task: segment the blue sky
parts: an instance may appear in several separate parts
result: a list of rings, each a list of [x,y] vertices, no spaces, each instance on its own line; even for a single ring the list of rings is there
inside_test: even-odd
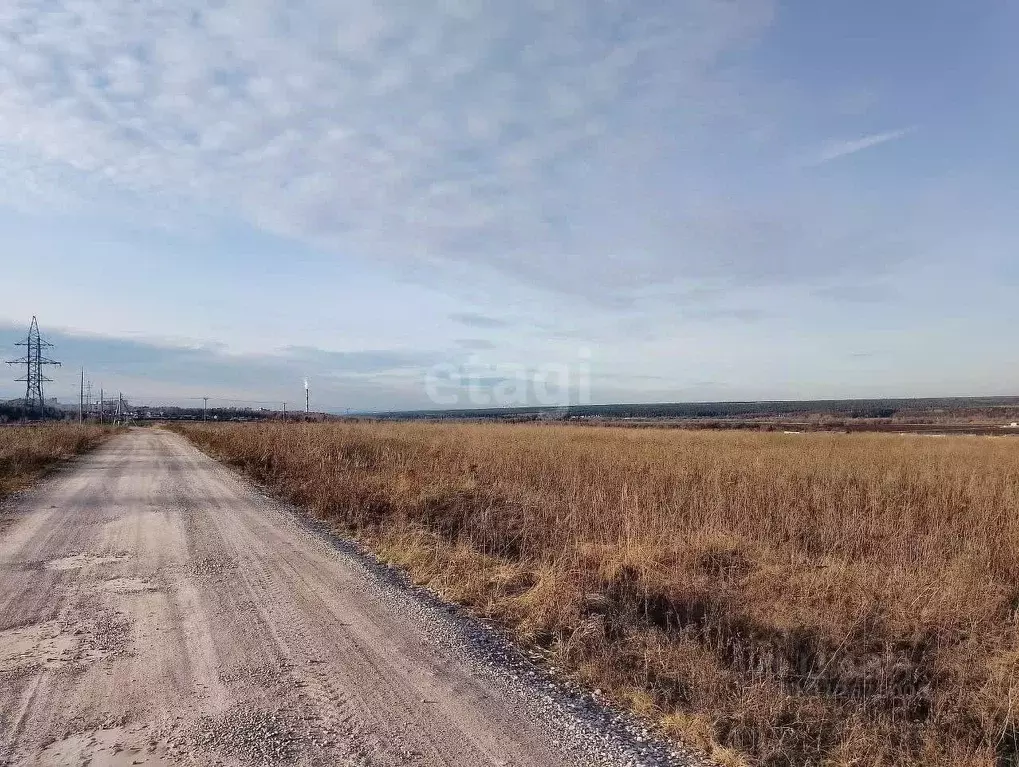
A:
[[[301,2],[154,0],[9,0],[0,6],[0,230],[3,234],[0,345],[8,350],[35,313],[63,362],[49,393],[71,399],[81,364],[95,381],[140,401],[183,401],[196,396],[257,401],[299,400],[307,376],[318,408],[404,408],[434,405],[437,377],[447,402],[468,406],[468,376],[483,388],[514,376],[573,375],[563,395],[601,402],[1016,393],[1019,369],[1011,334],[1019,319],[1017,245],[1019,97],[1018,5],[1001,0],[971,3],[600,0]],[[17,384],[4,380],[0,395],[17,396]]]

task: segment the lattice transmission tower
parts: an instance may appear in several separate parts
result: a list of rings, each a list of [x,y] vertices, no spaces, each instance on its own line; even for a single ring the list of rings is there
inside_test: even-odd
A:
[[[25,376],[15,380],[26,383],[25,407],[38,413],[42,418],[45,413],[44,383],[53,381],[44,375],[43,370],[45,365],[54,365],[58,367],[61,363],[43,356],[43,349],[51,349],[53,345],[43,340],[39,330],[37,318],[33,316],[28,336],[25,341],[15,344],[20,347],[26,347],[26,356],[15,360],[11,360],[6,364],[17,365],[23,365],[27,368]]]

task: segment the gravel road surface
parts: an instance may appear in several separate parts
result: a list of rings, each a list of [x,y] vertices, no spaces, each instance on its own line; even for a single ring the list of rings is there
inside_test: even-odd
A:
[[[35,765],[419,765],[503,765],[516,767],[693,764],[627,721],[564,686],[518,657],[497,635],[406,584],[367,557],[308,523],[175,435],[161,430],[139,429],[119,436],[97,451],[62,468],[34,490],[10,502],[0,515],[0,764]]]

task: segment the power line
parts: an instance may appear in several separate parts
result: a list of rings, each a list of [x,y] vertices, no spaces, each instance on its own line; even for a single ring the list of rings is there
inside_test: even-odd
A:
[[[61,363],[43,356],[43,349],[52,348],[53,345],[43,340],[39,330],[37,318],[33,316],[28,335],[25,341],[19,342],[15,346],[25,346],[27,352],[24,357],[15,360],[11,360],[6,364],[26,366],[26,375],[15,381],[26,383],[25,406],[32,410],[36,410],[41,419],[45,414],[44,383],[53,381],[43,374],[43,366],[47,365],[60,366]]]

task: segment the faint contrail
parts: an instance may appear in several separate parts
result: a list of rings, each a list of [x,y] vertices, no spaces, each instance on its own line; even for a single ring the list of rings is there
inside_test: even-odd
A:
[[[901,138],[915,131],[915,128],[906,128],[862,137],[858,139],[830,142],[817,153],[808,159],[807,165],[820,165],[831,161],[869,148],[877,145]]]

